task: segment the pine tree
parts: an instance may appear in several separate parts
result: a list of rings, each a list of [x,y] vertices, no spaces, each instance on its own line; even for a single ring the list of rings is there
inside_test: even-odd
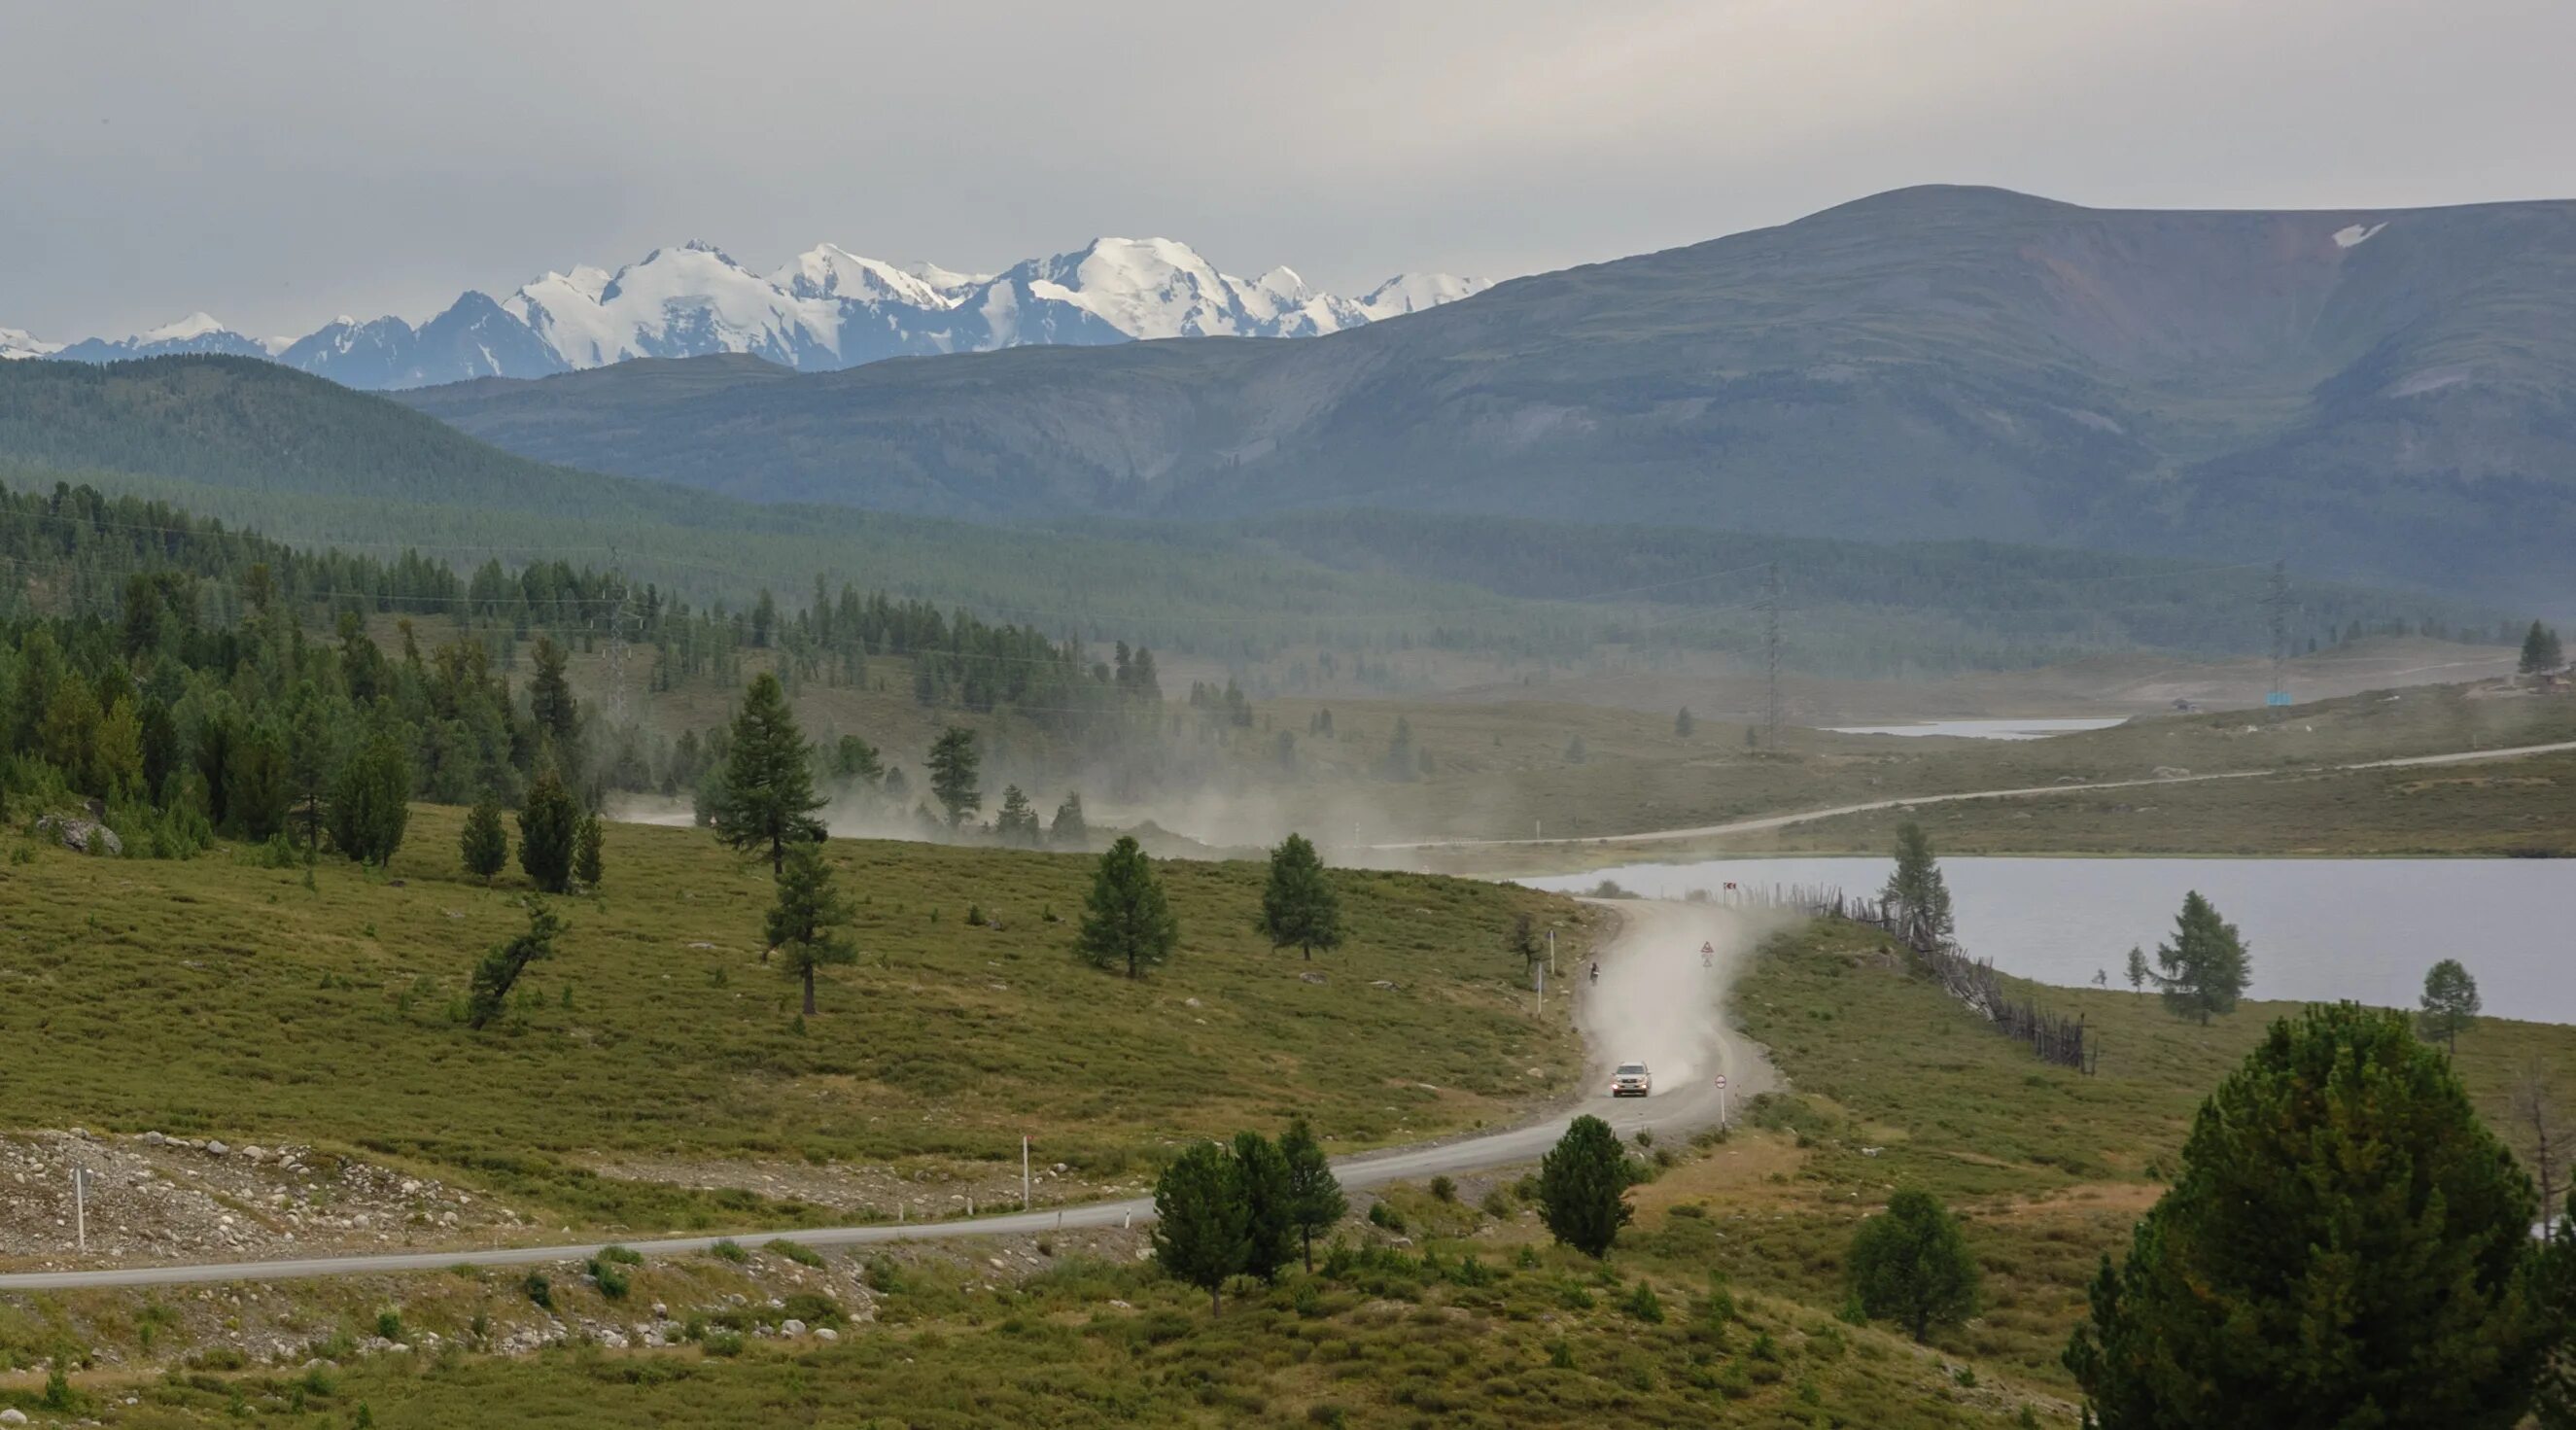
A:
[[[1543,1157],[1539,1180],[1541,1218],[1556,1240],[1597,1259],[1606,1254],[1620,1230],[1633,1216],[1625,1195],[1631,1183],[1626,1157],[1615,1133],[1604,1120],[1588,1114],[1575,1118],[1556,1146]]]
[[[977,782],[980,760],[973,731],[950,726],[934,741],[928,760],[932,795],[944,810],[949,827],[954,830],[981,808],[982,798]]]
[[[1682,706],[1675,719],[1674,730],[1676,738],[1687,740],[1692,736],[1696,724],[1687,706]]]
[[[2257,1426],[2378,1426],[2396,1430],[2501,1430],[2516,1423],[2532,1397],[2534,1373],[2557,1332],[2531,1304],[2525,1274],[2537,1201],[2529,1179],[2475,1112],[2445,1057],[2415,1038],[2402,1014],[2346,1004],[2316,1007],[2278,1023],[2197,1112],[2175,1183],[2135,1230],[2126,1259],[2116,1270],[2106,1256],[2091,1292],[2092,1312],[2064,1356],[2102,1430],[2194,1430]]]
[[[461,861],[466,872],[484,879],[488,886],[505,865],[507,858],[507,837],[503,827],[500,804],[488,789],[469,811],[460,842]]]
[[[2536,674],[2557,670],[2564,662],[2560,639],[2555,631],[2544,627],[2540,621],[2534,619],[2525,637],[2521,649],[2518,670],[2524,674]]]
[[[2142,993],[2145,986],[2154,976],[2143,951],[2140,947],[2134,945],[2127,953],[2126,978],[2135,992]]]
[[[399,847],[407,825],[411,780],[410,763],[401,741],[381,730],[343,764],[335,777],[329,811],[331,833],[336,846],[351,860],[384,865]]]
[[[2205,1026],[2213,1016],[2232,1012],[2250,980],[2250,955],[2235,926],[2224,921],[2209,901],[2195,891],[2189,891],[2178,919],[2174,941],[2160,945],[2156,955],[2165,1005],[2175,1016],[2193,1018]]]
[[[1247,1130],[1236,1133],[1232,1146],[1246,1207],[1245,1273],[1275,1282],[1280,1270],[1297,1256],[1298,1236],[1290,1173],[1280,1148],[1258,1132]]]
[[[1315,949],[1333,950],[1342,944],[1342,932],[1337,894],[1311,842],[1292,831],[1271,853],[1268,877],[1257,927],[1276,947],[1298,946],[1309,962]]]
[[[566,893],[572,873],[580,812],[559,776],[550,768],[542,770],[529,789],[519,814],[520,843],[519,860],[523,870],[542,892]]]
[[[583,816],[578,825],[573,876],[583,890],[595,892],[601,885],[603,876],[602,859],[604,833],[600,817],[594,812]]]
[[[850,922],[851,910],[834,887],[832,871],[818,843],[798,843],[790,848],[777,879],[777,898],[764,924],[769,947],[781,954],[783,970],[802,982],[804,1016],[816,1015],[816,977],[819,967],[855,963],[856,947],[840,930]]]
[[[1882,1215],[1866,1219],[1855,1233],[1845,1266],[1853,1294],[1867,1314],[1899,1321],[1918,1343],[1926,1341],[1933,1324],[1956,1324],[1970,1315],[1976,1300],[1979,1273],[1954,1217],[1929,1193],[1909,1189],[1895,1192]]]
[[[2459,961],[2445,958],[2434,964],[2426,974],[2418,1019],[2419,1030],[2426,1039],[2443,1041],[2447,1050],[2455,1052],[2458,1034],[2473,1027],[2482,1006],[2476,983]]]
[[[1158,1178],[1154,1194],[1156,1220],[1151,1236],[1155,1258],[1165,1273],[1209,1293],[1213,1312],[1222,1311],[1219,1294],[1225,1280],[1243,1269],[1249,1247],[1249,1212],[1236,1159],[1215,1144],[1202,1142],[1189,1147]]]
[[[528,964],[552,956],[554,940],[566,930],[563,922],[539,900],[528,898],[521,901],[530,921],[527,930],[485,954],[472,976],[468,1007],[468,1025],[477,1030],[484,1028],[505,1009],[508,996]]]
[[[1006,844],[1034,847],[1042,839],[1037,817],[1026,796],[1015,783],[1006,786],[995,824],[996,835]]]
[[[1384,766],[1384,777],[1396,781],[1409,781],[1416,777],[1417,769],[1412,732],[1407,718],[1399,715],[1390,743]]]
[[[2576,1430],[2576,1216],[2544,1199],[2541,1204],[2548,1227],[2546,1243],[2534,1264],[2533,1296],[2545,1334],[2555,1331],[2555,1345],[2543,1362],[2536,1381],[2532,1409],[2540,1430]]]
[[[1919,824],[1909,820],[1899,826],[1894,869],[1880,896],[1891,907],[1909,937],[1922,936],[1936,944],[1949,938],[1955,930],[1950,894],[1927,835]]]
[[[826,829],[812,814],[825,802],[813,793],[809,748],[775,675],[764,671],[750,682],[743,706],[732,725],[723,776],[712,794],[710,817],[720,840],[738,851],[767,846],[775,874],[781,870],[788,845],[824,838]]]
[[[1076,954],[1095,967],[1114,970],[1122,965],[1129,979],[1141,978],[1145,970],[1168,961],[1178,942],[1178,926],[1149,860],[1133,836],[1122,836],[1102,857],[1075,943]]]
[[[538,729],[552,742],[556,761],[568,767],[577,763],[574,745],[578,729],[578,710],[567,679],[568,653],[549,636],[540,635],[530,648],[534,668],[529,687],[530,714]]]
[[[1049,830],[1049,842],[1060,848],[1081,849],[1088,845],[1088,830],[1081,798],[1078,792],[1069,792],[1057,810]]]
[[[1306,1269],[1312,1272],[1312,1240],[1315,1234],[1328,1231],[1348,1213],[1348,1202],[1332,1170],[1330,1162],[1304,1116],[1295,1117],[1277,1144],[1287,1172],[1289,1215],[1299,1237]]]

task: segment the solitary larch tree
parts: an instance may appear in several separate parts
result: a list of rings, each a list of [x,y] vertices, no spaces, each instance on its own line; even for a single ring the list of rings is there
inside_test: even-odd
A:
[[[1934,1196],[1916,1189],[1896,1191],[1883,1214],[1864,1221],[1855,1233],[1846,1266],[1852,1291],[1866,1314],[1897,1320],[1918,1343],[1926,1341],[1933,1325],[1963,1322],[1974,1307],[1979,1279],[1977,1267],[1955,1220]]]
[[[2372,1426],[2395,1430],[2504,1430],[2523,1417],[2542,1356],[2559,1335],[2531,1303],[2527,1273],[2537,1201],[2529,1179],[2474,1110],[2447,1059],[2416,1038],[2403,1014],[2343,1003],[2279,1021],[2197,1112],[2173,1186],[2137,1226],[2123,1264],[2104,1259],[2091,1291],[2091,1317],[2074,1335],[2065,1357],[2101,1430],[2229,1430],[2252,1426]]]
[[[719,839],[739,851],[767,846],[775,874],[782,870],[788,845],[822,839],[826,829],[812,814],[825,802],[812,791],[811,750],[793,716],[777,676],[765,671],[752,679],[733,725],[722,778],[714,794],[712,820]]]
[[[2443,1042],[2447,1050],[2456,1052],[2457,1035],[2472,1028],[2482,1007],[2476,983],[2462,964],[2454,959],[2442,959],[2428,969],[2420,1001],[2419,1027],[2424,1037]]]
[[[765,920],[767,945],[779,953],[784,971],[802,982],[802,1012],[809,1017],[817,1014],[816,981],[820,967],[855,963],[857,949],[841,931],[850,921],[851,911],[834,886],[832,872],[819,843],[803,842],[790,847],[778,875],[776,899]]]
[[[1929,839],[1920,824],[1909,820],[1899,826],[1895,855],[1895,867],[1880,897],[1892,907],[1901,927],[1910,937],[1920,933],[1936,943],[1949,937],[1955,928],[1949,891]]]
[[[2189,891],[2178,919],[2175,937],[2156,951],[2165,1006],[2177,1016],[2191,1018],[2206,1026],[2213,1016],[2233,1011],[2250,980],[2250,954],[2235,926],[2225,921],[2211,903],[2196,891]]]
[[[1317,948],[1329,951],[1340,946],[1343,938],[1337,893],[1312,843],[1293,831],[1271,852],[1268,877],[1257,927],[1276,948],[1297,945],[1309,961]]]
[[[1049,841],[1060,848],[1080,849],[1088,844],[1088,831],[1082,803],[1079,792],[1069,792],[1055,814],[1049,830]]]
[[[1603,1257],[1633,1214],[1626,1195],[1631,1182],[1626,1156],[1615,1133],[1603,1119],[1588,1114],[1575,1118],[1556,1146],[1543,1157],[1539,1180],[1541,1218],[1556,1240],[1595,1258]]]
[[[565,931],[565,925],[547,906],[532,897],[522,900],[530,924],[526,930],[486,953],[472,975],[468,1003],[468,1026],[481,1030],[504,1010],[508,996],[528,964],[552,956],[554,940]]]
[[[1133,836],[1123,836],[1102,856],[1075,943],[1075,953],[1097,968],[1123,968],[1129,979],[1141,978],[1145,970],[1165,963],[1177,945],[1178,925],[1149,860]]]
[[[980,809],[982,797],[978,785],[980,759],[973,731],[950,726],[935,741],[928,757],[932,795],[942,807],[951,830],[960,827],[966,818]]]
[[[603,879],[603,852],[604,834],[603,823],[596,812],[583,815],[577,830],[573,878],[585,890],[597,892]]]

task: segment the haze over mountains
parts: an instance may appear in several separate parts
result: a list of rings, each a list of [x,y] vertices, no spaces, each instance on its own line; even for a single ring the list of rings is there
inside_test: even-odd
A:
[[[473,291],[416,328],[399,317],[341,318],[302,338],[258,340],[232,330],[204,312],[128,337],[52,344],[15,329],[0,329],[0,358],[48,357],[91,362],[185,354],[265,357],[355,387],[386,390],[488,377],[540,377],[638,358],[744,354],[803,371],[834,370],[900,355],[972,352],[1030,344],[1094,345],[1179,336],[1303,337],[1338,331],[1467,296],[1488,284],[1433,272],[1401,274],[1356,299],[1318,291],[1285,266],[1248,280],[1224,274],[1185,244],[1170,240],[1103,237],[1075,251],[1026,261],[998,274],[960,274],[926,263],[896,265],[822,244],[764,276],[706,243],[661,249],[615,272],[588,266],[543,276],[501,299]]]
[[[482,382],[406,395],[418,408],[522,454],[749,496],[998,519],[1100,514],[1203,518],[1363,505],[1877,538],[1980,537],[2258,561],[2280,555],[2309,570],[2563,607],[2576,576],[2576,204],[2553,201],[2414,210],[2329,212],[2103,212],[1999,190],[1932,186],[1881,194],[1766,231],[1506,283],[1471,300],[1296,343],[1158,342],[1079,351],[1037,348],[800,375],[738,359],[632,364],[535,382]]]

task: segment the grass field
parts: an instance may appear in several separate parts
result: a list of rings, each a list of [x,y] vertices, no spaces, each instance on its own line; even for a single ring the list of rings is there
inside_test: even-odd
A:
[[[1770,1047],[1793,1090],[1760,1100],[1732,1136],[1640,1149],[1653,1178],[1632,1193],[1638,1216],[1604,1266],[1548,1246],[1511,1168],[1458,1186],[1389,1188],[1383,1226],[1355,1217],[1334,1239],[1351,1250],[1270,1290],[1238,1284],[1222,1316],[1113,1245],[925,1249],[907,1260],[831,1253],[807,1268],[755,1250],[741,1266],[698,1255],[640,1264],[615,1300],[567,1267],[555,1276],[555,1314],[572,1327],[625,1327],[665,1300],[689,1343],[647,1352],[575,1344],[517,1357],[475,1351],[538,1316],[513,1277],[490,1273],[221,1293],[211,1313],[292,1328],[335,1362],[318,1371],[230,1367],[162,1346],[166,1375],[97,1370],[76,1380],[87,1412],[113,1425],[176,1430],[257,1415],[283,1425],[345,1426],[363,1403],[379,1426],[450,1426],[505,1402],[527,1423],[577,1427],[673,1422],[936,1427],[990,1424],[1669,1425],[1907,1427],[2073,1425],[2072,1387],[2057,1360],[2095,1266],[2162,1191],[2194,1107],[2287,1005],[2250,1004],[2204,1029],[2131,994],[2041,988],[2042,999],[2085,1017],[2105,1049],[2098,1076],[2047,1067],[1976,1022],[1863,928],[1828,923],[1784,934],[1765,950],[1737,992],[1741,1021]],[[1856,1223],[1902,1184],[1930,1188],[1960,1211],[1985,1278],[1977,1315],[1924,1346],[1842,1319],[1842,1257]],[[2490,1019],[2462,1037],[2457,1062],[2482,1110],[2499,1118],[2509,1081],[2536,1068],[2560,1099],[2576,1099],[2576,1030]],[[0,1331],[26,1341],[49,1325],[127,1347],[147,1322],[181,1338],[210,1311],[96,1292],[42,1300]],[[788,1312],[761,1309],[763,1290],[811,1292],[795,1308],[843,1331],[838,1343],[738,1335]],[[362,1343],[388,1311],[424,1348],[367,1351]],[[25,1375],[0,1397],[35,1409],[37,1382]]]
[[[2084,1288],[2101,1254],[2124,1248],[2132,1219],[2162,1193],[2198,1104],[2292,1003],[2250,1003],[2205,1027],[2171,1018],[2151,995],[2023,985],[2043,1006],[2083,1017],[2102,1050],[2097,1076],[2045,1065],[1986,1027],[1907,967],[1874,930],[1823,924],[1775,943],[1738,991],[1744,1026],[1768,1047],[1795,1091],[1762,1105],[1755,1118],[1793,1140],[1799,1155],[1781,1217],[1726,1248],[1719,1261],[1747,1284],[1813,1300],[1838,1294],[1841,1255],[1853,1219],[1903,1184],[1934,1190],[1970,1214],[1969,1238],[1986,1266],[1990,1304],[1979,1319],[1937,1343],[2021,1375],[2062,1380],[2055,1358],[2082,1309]],[[2527,1069],[2543,1079],[2560,1108],[2576,1107],[2576,1028],[2489,1018],[2460,1038],[2456,1062],[2478,1108],[2522,1156],[2530,1152],[2507,1115],[2510,1087]]]
[[[861,965],[824,972],[819,1017],[799,1026],[792,982],[760,958],[770,873],[693,830],[612,826],[603,892],[556,902],[571,928],[554,959],[531,967],[505,1024],[477,1034],[457,1021],[466,981],[480,952],[524,925],[515,870],[491,891],[458,872],[459,811],[416,806],[406,845],[381,877],[329,858],[313,870],[254,868],[225,851],[184,863],[86,858],[32,844],[0,869],[0,1040],[45,1053],[16,1063],[0,1089],[0,1127],[93,1127],[353,1148],[497,1193],[563,1223],[649,1227],[819,1219],[818,1208],[733,1192],[592,1175],[596,1165],[753,1159],[879,1163],[1017,1161],[1021,1134],[1092,1182],[1142,1175],[1180,1138],[1309,1115],[1338,1148],[1417,1139],[1503,1119],[1571,1087],[1581,1052],[1563,1018],[1533,1019],[1501,940],[1519,911],[1583,934],[1576,904],[1506,887],[1377,872],[1342,875],[1349,944],[1308,964],[1254,935],[1262,869],[1245,863],[1162,866],[1184,940],[1173,964],[1138,983],[1082,967],[1067,951],[1093,862],[1078,856],[835,840],[829,854],[857,911]]]

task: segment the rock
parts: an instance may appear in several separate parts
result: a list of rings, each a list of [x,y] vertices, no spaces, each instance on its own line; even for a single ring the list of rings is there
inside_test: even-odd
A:
[[[40,833],[52,833],[66,849],[76,852],[122,856],[122,842],[115,832],[98,819],[66,815],[44,815],[35,822],[35,829]]]
[[[21,1425],[28,1423],[28,1417],[24,1412],[14,1407],[0,1409],[0,1424]]]
[[[1066,1174],[1069,1170],[1068,1164],[1059,1162],[1052,1165],[1050,1169],[1054,1174],[1061,1175]]]
[[[817,1327],[813,1333],[817,1339],[826,1342],[833,1342],[838,1340],[838,1332],[831,1327]]]
[[[1197,1009],[1203,1006],[1201,1000],[1194,996],[1184,999],[1184,1006],[1193,1009]]]
[[[781,1323],[780,1328],[781,1333],[788,1336],[800,1336],[806,1333],[807,1329],[806,1323],[796,1318],[788,1318]]]
[[[204,1146],[205,1152],[209,1155],[219,1157],[226,1155],[230,1150],[226,1144],[219,1140],[209,1139]]]
[[[248,1160],[255,1163],[265,1160],[268,1154],[264,1149],[256,1145],[247,1145],[239,1150],[239,1155]]]
[[[1320,972],[1312,971],[1300,973],[1299,979],[1303,984],[1322,985],[1328,982],[1326,975]]]
[[[1369,985],[1373,989],[1392,990],[1398,986],[1391,980],[1372,980]]]
[[[162,1146],[168,1140],[164,1134],[156,1130],[142,1134],[140,1140],[144,1145],[153,1146]]]

